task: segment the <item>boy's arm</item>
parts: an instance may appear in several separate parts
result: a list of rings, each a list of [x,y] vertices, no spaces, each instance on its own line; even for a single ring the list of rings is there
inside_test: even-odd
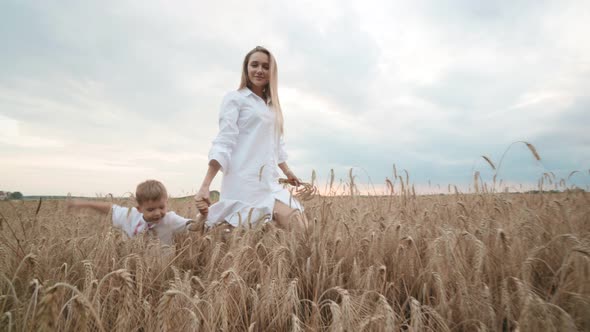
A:
[[[186,218],[181,216],[177,214],[173,211],[169,211],[167,215],[168,218],[170,218],[173,229],[173,233],[177,233],[186,231],[187,229],[191,231],[197,231],[204,227],[206,219],[206,216],[199,214],[194,218]]]
[[[104,214],[108,214],[111,211],[113,204],[108,202],[90,201],[76,200],[72,200],[67,202],[67,206],[68,210],[73,209],[79,209],[88,208]]]
[[[197,232],[201,234],[203,234],[205,230],[206,220],[206,216],[198,213],[197,217],[187,222],[187,229],[192,232]]]

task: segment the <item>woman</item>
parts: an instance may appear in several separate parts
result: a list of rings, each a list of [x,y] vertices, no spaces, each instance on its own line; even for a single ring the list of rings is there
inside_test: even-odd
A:
[[[282,171],[292,185],[297,186],[301,183],[286,163],[287,155],[284,149],[283,132],[283,118],[277,91],[277,66],[273,55],[265,48],[258,46],[246,55],[243,62],[241,82],[238,90],[228,93],[224,98],[221,106],[219,120],[219,132],[212,145],[209,155],[208,170],[201,186],[195,197],[199,211],[207,217],[207,225],[211,227],[225,222],[234,227],[243,224],[274,220],[281,228],[301,230],[306,228],[306,220],[302,213],[302,206],[291,194],[278,183],[279,174],[278,169]],[[220,201],[210,206],[209,195],[209,186],[220,169],[223,173]]]

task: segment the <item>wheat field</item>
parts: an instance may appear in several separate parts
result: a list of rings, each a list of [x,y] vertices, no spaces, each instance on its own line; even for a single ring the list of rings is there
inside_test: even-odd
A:
[[[177,238],[176,247],[160,248],[157,242],[147,237],[126,240],[120,232],[110,226],[110,217],[87,212],[66,213],[64,200],[1,202],[0,282],[1,330],[16,331],[351,331],[590,331],[590,196],[583,192],[529,194],[481,193],[417,196],[407,191],[389,196],[317,196],[305,203],[307,216],[314,226],[308,234],[289,233],[268,224],[226,233],[216,230],[203,235],[191,232]],[[196,212],[191,199],[171,199],[170,209],[192,217]],[[131,207],[133,200],[121,199],[117,203]]]

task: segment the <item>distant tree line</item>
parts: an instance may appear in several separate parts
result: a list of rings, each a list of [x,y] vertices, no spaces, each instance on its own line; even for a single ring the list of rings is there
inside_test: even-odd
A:
[[[545,193],[581,193],[586,192],[584,189],[576,187],[577,188],[568,189],[562,190],[564,191],[556,190],[544,190],[542,191],[538,190],[534,190],[526,191],[526,193],[536,194]]]
[[[22,193],[17,191],[17,192],[10,193],[9,198],[10,199],[21,199],[23,198],[23,194]]]
[[[23,199],[23,194],[20,192],[8,192],[0,191],[0,200],[16,200]]]

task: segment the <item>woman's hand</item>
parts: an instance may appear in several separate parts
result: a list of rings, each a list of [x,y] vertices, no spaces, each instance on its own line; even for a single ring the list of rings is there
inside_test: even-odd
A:
[[[208,213],[208,209],[211,204],[210,197],[210,191],[209,189],[210,185],[218,171],[220,170],[221,166],[218,161],[213,159],[209,163],[207,173],[203,181],[199,190],[194,197],[197,208],[202,215],[206,216]]]
[[[208,213],[208,207],[211,205],[209,187],[207,186],[203,186],[197,193],[195,196],[195,201],[197,208],[202,215],[207,215]]]
[[[299,178],[289,169],[285,174],[287,177],[289,184],[293,185],[293,186],[297,187],[301,185],[301,182]]]
[[[288,166],[286,162],[281,162],[283,163],[278,164],[279,168],[283,171],[284,175],[287,177],[288,183],[296,187],[300,186],[302,183],[299,179]]]

